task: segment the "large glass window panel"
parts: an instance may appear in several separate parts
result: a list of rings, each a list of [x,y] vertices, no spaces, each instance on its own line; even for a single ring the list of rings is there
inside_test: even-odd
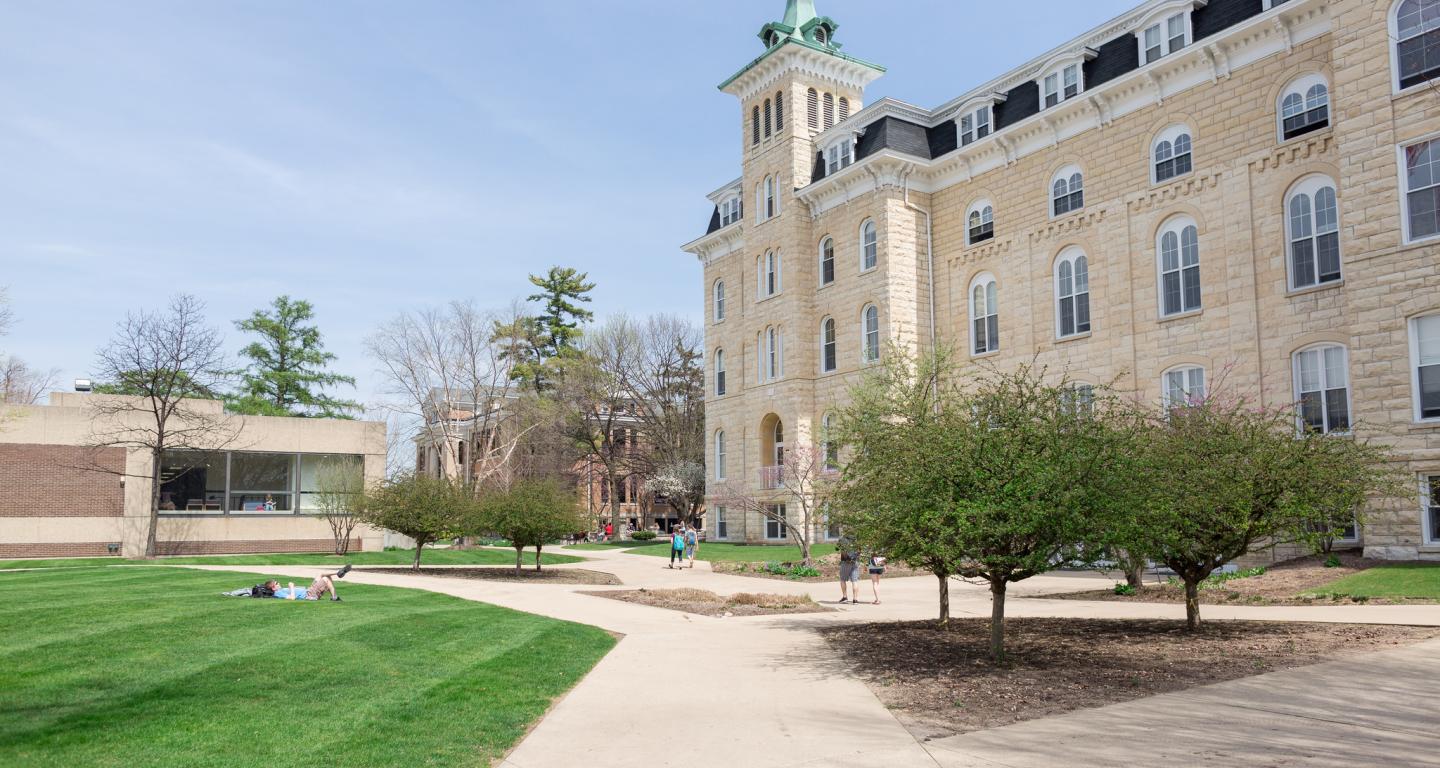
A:
[[[226,484],[226,454],[217,452],[166,451],[162,459],[160,512],[200,513],[207,512],[218,513],[224,511]]]
[[[292,454],[274,454],[237,452],[231,454],[230,470],[231,476],[230,511],[235,512],[261,513],[294,511],[293,498],[296,456]]]
[[[325,504],[324,494],[334,494],[340,497],[352,497],[363,490],[363,457],[356,455],[306,454],[300,456],[300,472],[301,512],[321,511]]]

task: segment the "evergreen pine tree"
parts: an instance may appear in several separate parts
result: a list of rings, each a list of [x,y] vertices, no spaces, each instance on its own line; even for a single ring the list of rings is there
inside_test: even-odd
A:
[[[256,310],[249,319],[235,322],[239,330],[257,335],[261,338],[242,349],[239,354],[250,362],[240,374],[242,381],[240,390],[229,398],[229,409],[238,414],[335,418],[353,418],[353,412],[362,409],[359,403],[330,396],[323,390],[340,385],[356,386],[354,378],[325,370],[337,357],[325,351],[320,330],[309,322],[315,317],[310,302],[282,296],[275,299],[271,309]]]

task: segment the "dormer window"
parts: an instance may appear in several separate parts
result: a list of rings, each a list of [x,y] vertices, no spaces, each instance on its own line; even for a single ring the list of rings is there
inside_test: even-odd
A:
[[[721,217],[720,222],[721,227],[728,226],[740,220],[742,214],[740,197],[736,196],[724,200],[720,205],[720,213]]]
[[[1081,62],[1059,65],[1041,79],[1042,104],[1044,109],[1053,107],[1064,101],[1078,96],[1083,88]]]
[[[822,25],[817,27],[814,32],[814,38],[816,43],[823,45],[829,44],[829,32],[827,28]]]
[[[1191,24],[1191,13],[1194,8],[1206,4],[1207,0],[1182,0],[1159,7],[1142,22],[1136,34],[1139,41],[1139,65],[1144,66],[1184,48],[1194,39]]]
[[[854,160],[853,140],[848,138],[830,146],[825,152],[826,176],[831,175],[853,164]]]
[[[963,115],[960,120],[960,138],[961,146],[965,146],[984,138],[992,132],[993,118],[992,108],[988,103],[974,110]]]

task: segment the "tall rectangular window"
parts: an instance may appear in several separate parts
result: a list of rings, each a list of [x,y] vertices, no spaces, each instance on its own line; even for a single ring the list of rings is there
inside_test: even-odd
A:
[[[1301,423],[1305,429],[1321,433],[1349,430],[1350,425],[1350,412],[1346,350],[1339,346],[1329,346],[1303,351],[1296,356],[1296,381]]]
[[[227,485],[227,455],[222,452],[167,451],[161,459],[161,487],[160,508],[162,512],[218,513],[224,510]]]
[[[1440,419],[1440,315],[1431,315],[1411,321],[1412,349],[1416,369],[1414,381],[1417,405],[1417,417],[1423,420]]]
[[[1424,535],[1424,543],[1428,545],[1435,545],[1440,544],[1440,474],[1424,476],[1421,479],[1421,501]]]
[[[781,504],[768,505],[769,513],[766,520],[766,538],[772,540],[782,540],[789,536],[786,523],[787,519],[786,505]]]
[[[293,481],[296,459],[295,454],[233,453],[230,462],[231,486],[229,507],[231,512],[268,513],[293,511]]]
[[[715,511],[716,515],[716,537],[719,539],[729,539],[728,529],[727,510],[725,507],[717,507]]]
[[[1440,234],[1440,139],[1435,139],[1404,148],[1406,172],[1406,210],[1408,237],[1412,240],[1426,239]]]
[[[340,504],[356,498],[363,490],[363,457],[355,455],[306,454],[300,457],[300,511],[313,513],[333,510]]]

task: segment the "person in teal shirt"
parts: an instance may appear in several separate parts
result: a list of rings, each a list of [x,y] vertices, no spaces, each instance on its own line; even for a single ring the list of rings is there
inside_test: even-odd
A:
[[[683,530],[683,526],[672,529],[670,561],[669,567],[673,569],[677,560],[680,562],[682,569],[684,564],[684,555],[685,543]]]

